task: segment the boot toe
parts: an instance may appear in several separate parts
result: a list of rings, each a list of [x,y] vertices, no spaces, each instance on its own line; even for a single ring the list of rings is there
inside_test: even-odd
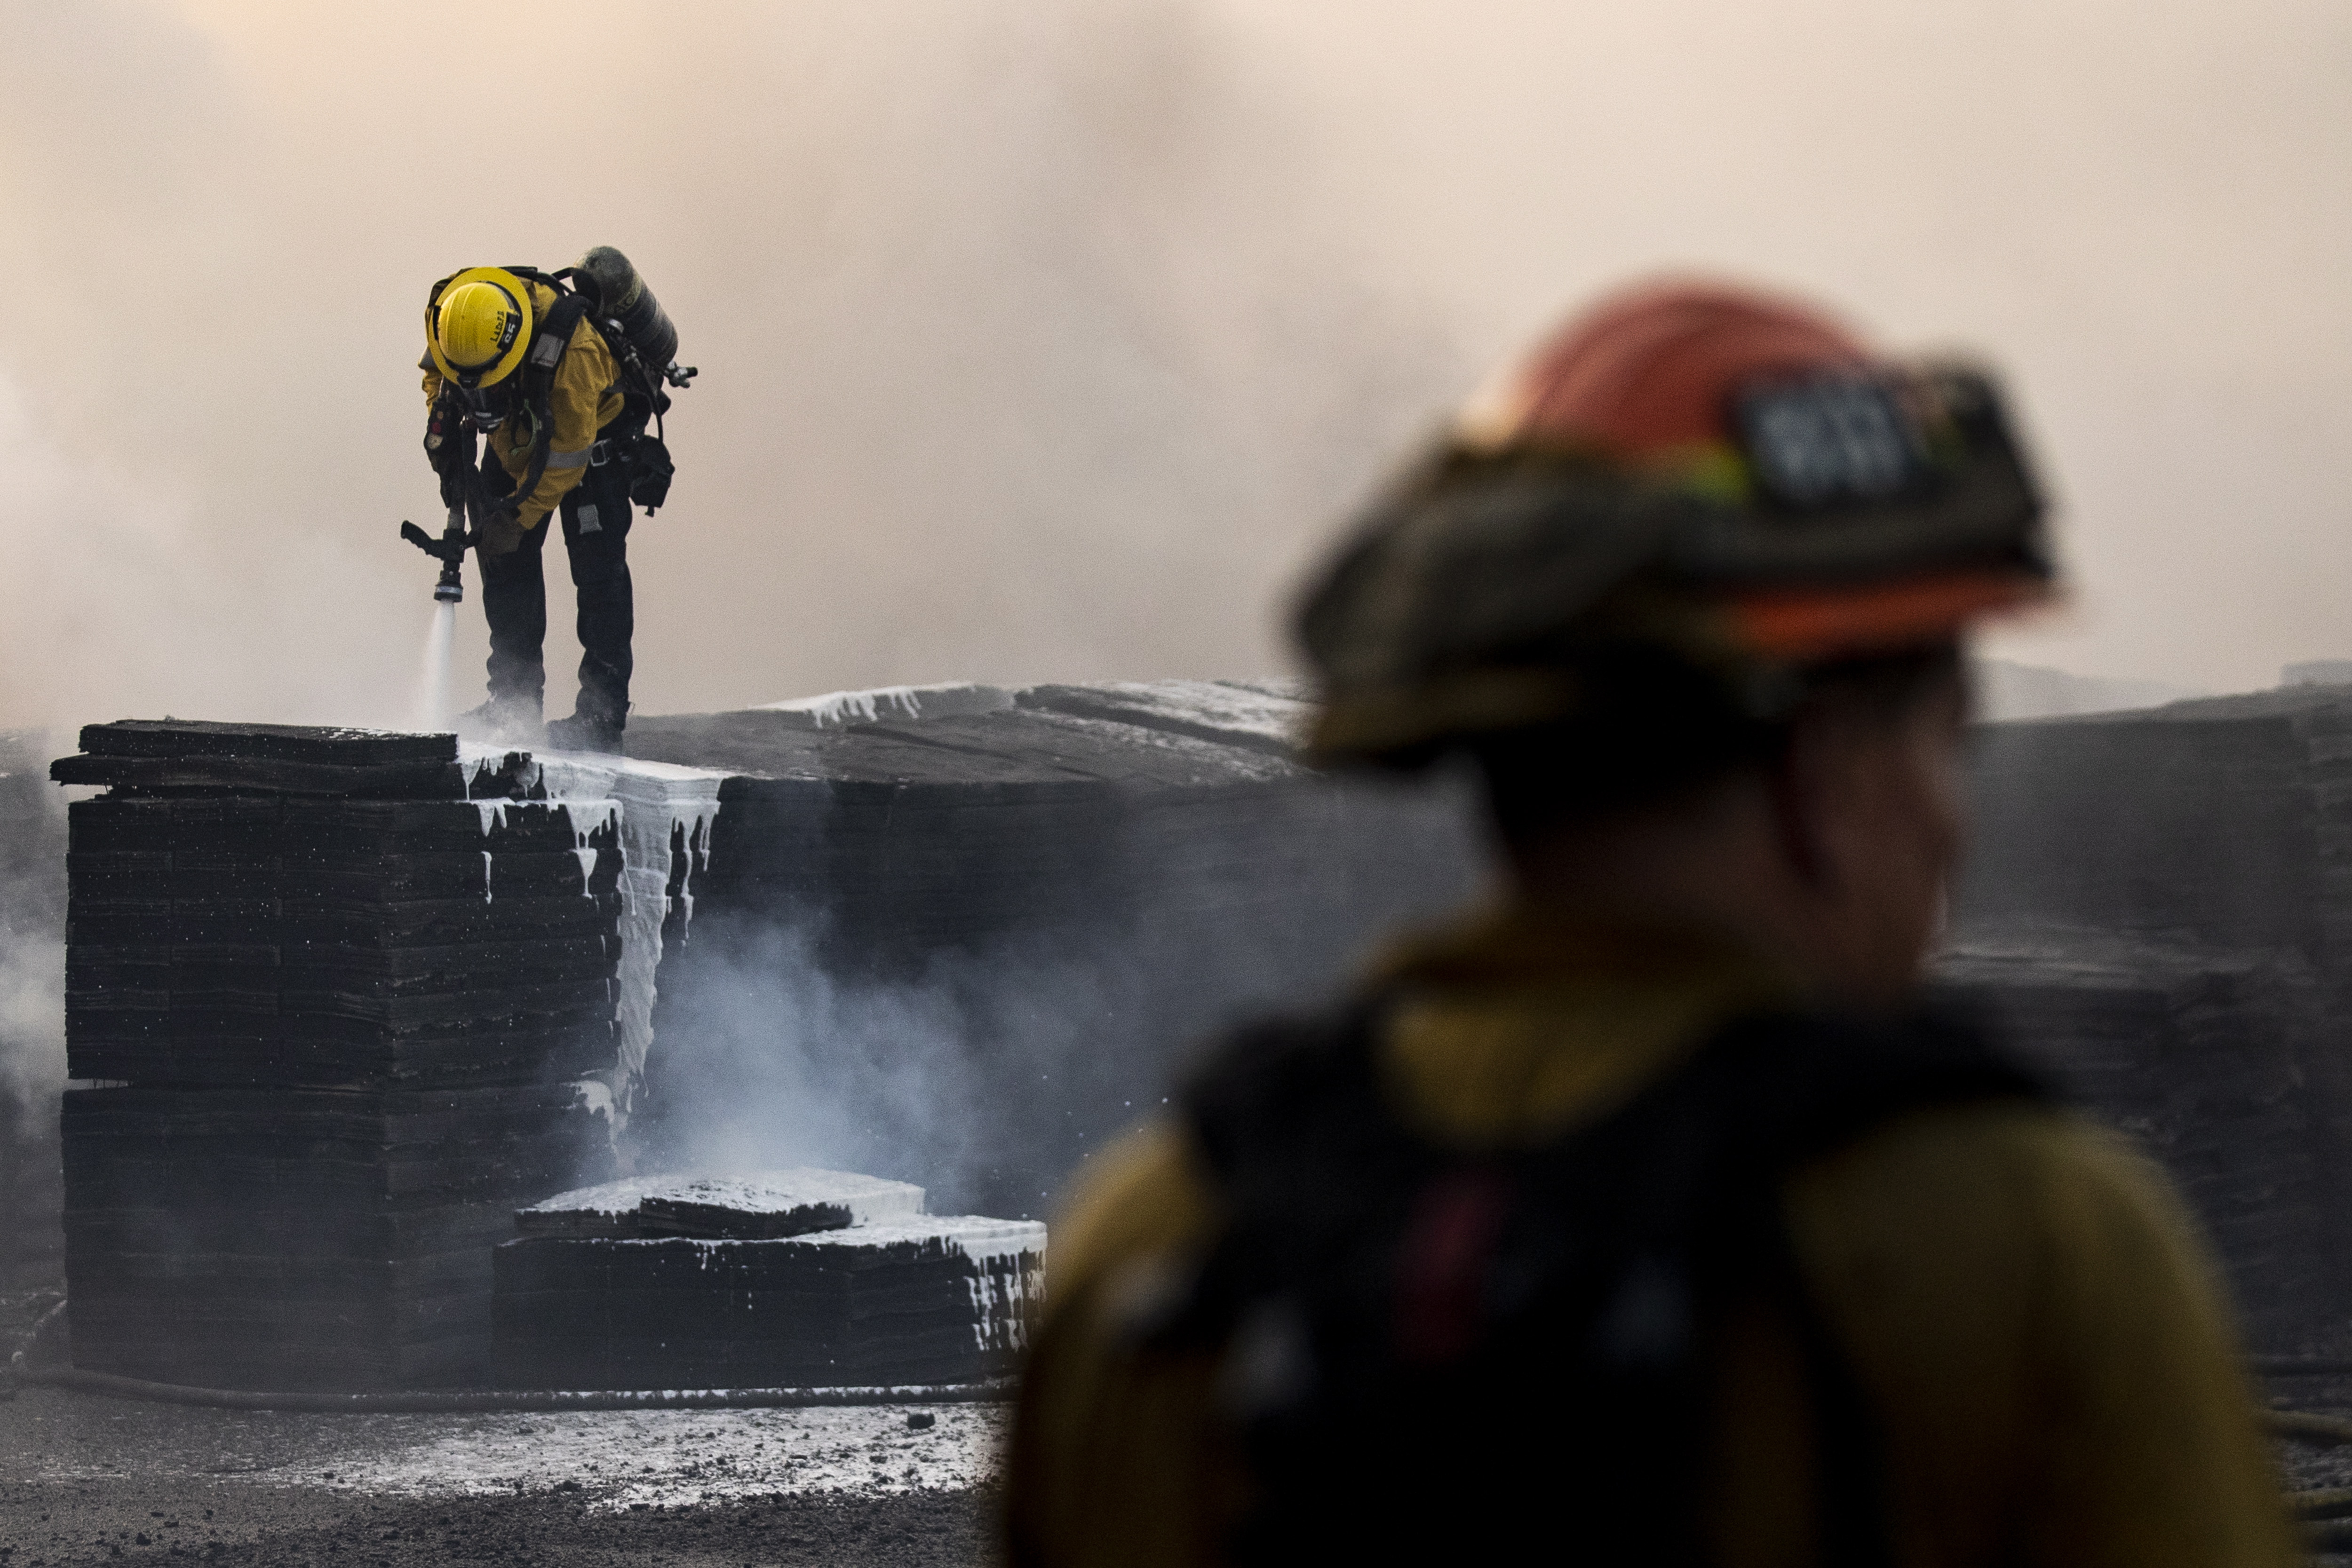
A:
[[[621,727],[575,714],[570,717],[551,721],[546,727],[546,747],[557,750],[618,755],[624,754],[624,732]]]

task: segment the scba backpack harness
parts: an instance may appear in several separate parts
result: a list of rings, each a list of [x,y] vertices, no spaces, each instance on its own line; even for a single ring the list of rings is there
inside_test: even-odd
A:
[[[1619,1112],[1547,1147],[1477,1157],[1439,1150],[1410,1132],[1388,1107],[1378,1064],[1379,1007],[1246,1031],[1220,1052],[1183,1101],[1217,1187],[1226,1226],[1184,1289],[1142,1328],[1147,1354],[1217,1356],[1217,1400],[1240,1447],[1255,1501],[1229,1545],[1234,1562],[1510,1562],[1528,1552],[1599,1563],[1696,1564],[1707,1560],[1700,1479],[1707,1469],[1718,1325],[1743,1301],[1777,1304],[1798,1334],[1812,1409],[1821,1559],[1845,1565],[1884,1563],[1887,1554],[1874,1416],[1801,1281],[1780,1210],[1785,1176],[1911,1111],[1985,1102],[2046,1100],[2044,1090],[1960,1024],[1928,1019],[1877,1026],[1800,1015],[1738,1022]]]
[[[470,432],[460,422],[470,417],[474,429],[492,430],[504,415],[489,414],[455,400],[448,389],[433,412],[425,444],[442,479],[445,505],[469,501],[480,517],[491,509],[509,509],[535,491],[549,464],[553,429],[550,402],[554,379],[581,321],[590,321],[621,370],[624,412],[600,430],[586,459],[591,468],[619,463],[628,498],[652,515],[666,500],[676,470],[665,441],[664,417],[672,404],[663,382],[683,387],[696,372],[692,368],[651,367],[622,319],[597,310],[589,294],[572,286],[574,278],[594,283],[577,267],[549,273],[520,266],[503,268],[519,279],[551,289],[557,300],[534,324],[533,340],[501,401],[521,426],[530,456],[526,476],[495,500],[480,487],[485,478],[493,486],[506,476],[488,474],[495,457],[485,448],[477,469]],[[452,279],[436,282],[428,298],[428,311]]]

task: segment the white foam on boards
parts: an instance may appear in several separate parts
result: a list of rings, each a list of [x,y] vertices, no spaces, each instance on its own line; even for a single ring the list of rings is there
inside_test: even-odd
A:
[[[609,1086],[599,1079],[591,1078],[576,1081],[572,1086],[575,1092],[574,1109],[584,1109],[589,1114],[604,1116],[609,1125],[614,1113],[614,1099]]]
[[[768,711],[806,713],[820,727],[843,726],[853,720],[871,722],[894,712],[905,717],[920,717],[921,706],[919,689],[908,685],[857,691],[844,691],[761,706]]]
[[[780,1212],[817,1203],[848,1207],[854,1227],[921,1215],[925,1191],[918,1186],[857,1174],[809,1166],[728,1176],[692,1176],[675,1174],[625,1178],[556,1196],[518,1212],[527,1214],[596,1214],[612,1219],[634,1212],[648,1198],[706,1204],[752,1213]]]
[[[604,753],[573,753],[541,751],[530,754],[536,773],[534,781],[550,800],[579,800],[650,798],[665,793],[664,786],[671,787],[670,792],[707,782],[714,789],[726,775],[712,770]],[[617,787],[624,780],[632,782],[633,788]]]
[[[809,1246],[863,1249],[910,1245],[965,1258],[979,1265],[1016,1262],[1024,1254],[1042,1259],[1046,1248],[1046,1227],[1042,1221],[1001,1219],[987,1217],[911,1215],[782,1238],[720,1239],[650,1237],[604,1239],[598,1244],[625,1247],[692,1246],[714,1257],[718,1249]]]
[[[1014,706],[1013,693],[1003,688],[963,683],[947,683],[923,685],[898,685],[855,691],[843,691],[760,705],[755,710],[801,716],[814,728],[839,727],[853,722],[871,722],[888,717],[919,718],[1002,710]]]
[[[666,1185],[666,1177],[630,1177],[564,1193],[518,1210],[518,1214],[594,1214],[614,1218],[634,1212],[646,1192]]]
[[[1298,676],[1262,676],[1247,678],[1220,678],[1212,684],[1282,700],[1311,705],[1318,699],[1313,682]]]
[[[852,1173],[804,1167],[738,1176],[694,1178],[655,1194],[664,1201],[708,1205],[747,1213],[776,1212],[811,1205],[838,1206],[849,1209],[853,1227],[922,1215],[925,1190],[915,1185]]]
[[[528,764],[529,757],[524,748],[512,746],[466,740],[461,738],[458,743],[458,759],[462,776],[467,780],[468,793],[486,778],[505,771],[509,764],[520,758]]]
[[[909,1217],[779,1239],[728,1239],[639,1238],[604,1240],[598,1244],[616,1247],[690,1246],[699,1249],[701,1266],[708,1270],[732,1249],[803,1248],[866,1250],[904,1246],[929,1257],[961,1257],[974,1266],[964,1281],[971,1311],[970,1321],[976,1351],[1026,1350],[1028,1323],[1044,1301],[1047,1231],[1044,1222],[973,1216]]]
[[[977,1216],[909,1216],[835,1230],[812,1232],[782,1240],[835,1247],[871,1247],[907,1244],[930,1244],[981,1263],[1015,1260],[1024,1253],[1042,1258],[1047,1246],[1047,1228],[1043,1221],[1002,1219]]]
[[[1125,707],[1137,713],[1182,722],[1199,728],[1255,736],[1296,747],[1312,713],[1311,704],[1243,685],[1210,681],[1168,680],[1147,683],[1123,682],[1091,685],[1079,689],[1103,696],[1107,707]]]
[[[971,1308],[975,1349],[983,1353],[995,1348],[1025,1353],[1030,1347],[1028,1335],[1031,1324],[1042,1317],[1045,1304],[1044,1239],[1041,1236],[1034,1249],[1024,1248],[998,1265],[977,1267],[964,1281]]]
[[[692,857],[700,852],[707,862],[709,829],[718,812],[721,772],[603,754],[535,753],[536,775],[530,785],[568,810],[578,841],[617,823],[621,852],[621,953],[617,967],[616,1059],[609,1077],[614,1094],[613,1127],[616,1135],[625,1125],[653,1041],[652,1016],[673,872],[673,845],[683,840],[688,867],[680,886],[680,909],[690,920]],[[582,850],[583,875],[592,868],[593,852]]]
[[[558,803],[571,827],[576,847],[586,847],[592,839],[614,832],[621,821],[624,809],[619,801],[608,797],[604,799],[563,799]]]

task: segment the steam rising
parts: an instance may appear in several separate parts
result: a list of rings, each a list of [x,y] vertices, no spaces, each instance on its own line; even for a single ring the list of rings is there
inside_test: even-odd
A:
[[[36,1120],[50,1108],[50,1096],[66,1077],[62,1000],[65,980],[65,809],[58,791],[47,783],[41,760],[58,737],[31,731],[0,734],[0,1124],[16,1113],[10,1100],[21,1101]],[[0,1257],[0,1277],[5,1277],[7,1259]]]
[[[764,930],[719,971],[703,971],[684,1042],[657,1040],[652,1071],[668,1118],[654,1163],[698,1172],[760,1169],[782,1160],[882,1175],[926,1186],[933,1211],[1043,1216],[1049,1194],[1021,1189],[1005,1178],[1006,1155],[1068,1143],[1068,1129],[1049,1125],[1073,1096],[1066,1077],[1087,1072],[1090,1038],[1097,1028],[1116,1028],[1135,988],[1111,968],[1041,950],[942,956],[923,977],[908,983],[857,982],[833,977],[815,957],[807,932],[779,926]],[[1023,1103],[1054,1105],[1022,1125]],[[1034,1170],[1034,1157],[1012,1162]]]
[[[65,1050],[61,1005],[65,977],[65,946],[61,926],[28,918],[20,909],[0,909],[0,1097],[16,1097],[41,1108],[65,1078]]]
[[[1045,1218],[1056,1194],[1049,1184],[1096,1153],[1105,1132],[1144,1118],[1168,1086],[1139,1061],[1133,1038],[1162,1031],[1188,1011],[1183,976],[1214,973],[1222,986],[1245,975],[1261,1006],[1282,995],[1281,976],[1252,975],[1247,955],[1229,945],[1181,953],[1160,945],[1040,931],[999,941],[983,951],[938,953],[919,977],[889,980],[845,977],[819,960],[809,929],[777,924],[739,938],[725,962],[698,967],[691,997],[656,1040],[650,1072],[662,1124],[648,1147],[648,1167],[726,1173],[793,1163],[866,1172],[924,1186],[933,1212]],[[1176,1027],[1195,1039],[1225,1019],[1204,1011]]]

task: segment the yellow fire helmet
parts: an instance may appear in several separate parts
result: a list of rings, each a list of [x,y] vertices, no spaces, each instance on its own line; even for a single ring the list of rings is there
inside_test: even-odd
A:
[[[432,361],[442,377],[469,389],[500,382],[520,365],[530,340],[531,311],[528,288],[516,276],[499,267],[474,267],[457,273],[438,289],[427,308],[427,337]]]

